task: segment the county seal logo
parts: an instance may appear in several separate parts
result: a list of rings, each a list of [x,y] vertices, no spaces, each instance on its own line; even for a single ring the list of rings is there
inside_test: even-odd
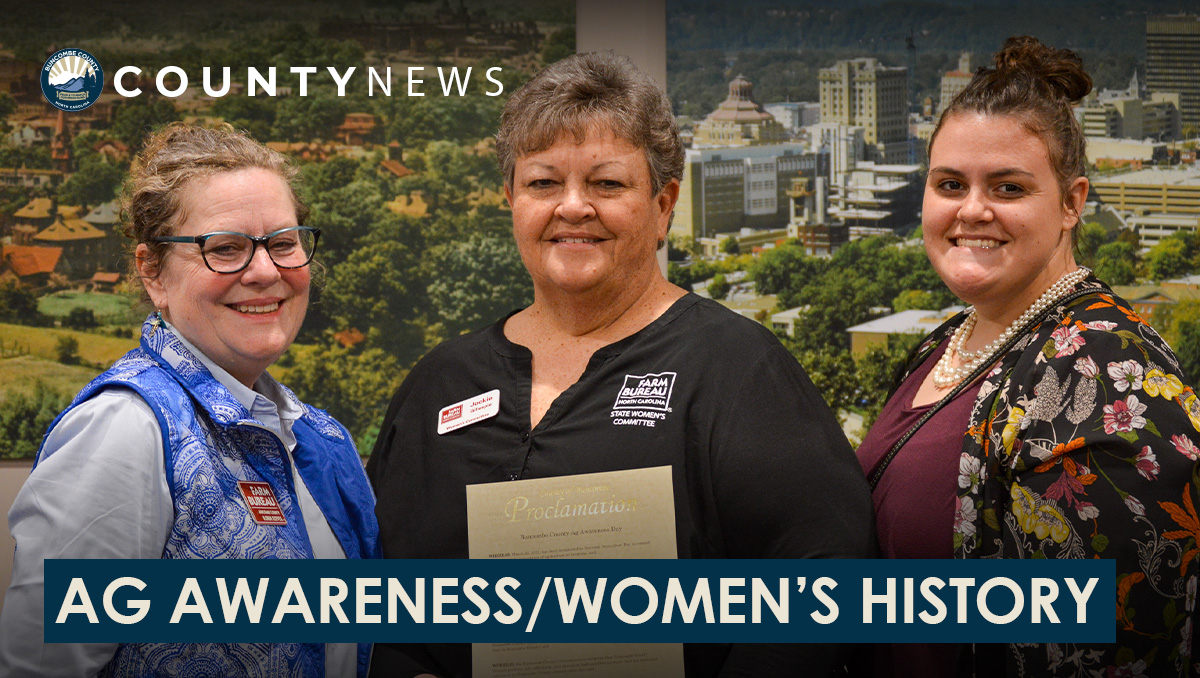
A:
[[[61,110],[70,112],[84,110],[97,101],[102,91],[104,79],[102,70],[97,60],[89,53],[83,50],[73,48],[60,50],[51,56],[45,63],[40,76],[41,87],[44,95],[50,104]]]

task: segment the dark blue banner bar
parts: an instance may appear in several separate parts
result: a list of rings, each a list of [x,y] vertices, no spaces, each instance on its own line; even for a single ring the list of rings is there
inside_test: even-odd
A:
[[[844,642],[870,639],[875,642],[1113,642],[1115,635],[1115,562],[1110,560],[1049,561],[1045,560],[400,560],[369,561],[319,560],[46,560],[46,642]]]

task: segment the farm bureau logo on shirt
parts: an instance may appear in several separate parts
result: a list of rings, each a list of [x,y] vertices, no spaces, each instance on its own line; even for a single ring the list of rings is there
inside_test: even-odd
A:
[[[444,424],[461,418],[462,414],[462,405],[460,404],[447,409],[442,412],[441,420],[439,423]]]
[[[625,375],[623,385],[619,392],[610,415],[614,425],[628,425],[654,427],[659,420],[664,420],[671,410],[670,401],[677,372],[664,372],[641,375]]]

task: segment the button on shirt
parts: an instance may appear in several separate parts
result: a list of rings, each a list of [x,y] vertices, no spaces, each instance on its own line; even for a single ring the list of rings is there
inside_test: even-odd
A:
[[[35,472],[26,480],[9,513],[10,530],[17,543],[12,582],[0,611],[0,676],[93,676],[115,655],[117,643],[43,644],[44,558],[159,559],[172,528],[175,511],[167,481],[160,429],[151,407],[132,389],[109,388],[73,409],[56,425],[44,443]],[[265,372],[250,390],[176,333],[182,342],[252,415],[283,442],[290,455],[297,443],[291,425],[304,414],[299,404],[286,396],[276,381]],[[298,500],[315,558],[345,558],[345,554],[308,489],[291,464]],[[357,646],[353,643],[326,644],[326,676],[354,677],[357,669]]]

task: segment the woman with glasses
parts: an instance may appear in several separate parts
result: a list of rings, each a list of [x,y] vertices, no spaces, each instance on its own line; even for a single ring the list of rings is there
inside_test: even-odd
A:
[[[135,272],[155,310],[143,324],[140,345],[89,384],[51,426],[33,470],[10,512],[10,529],[17,542],[13,578],[0,619],[0,676],[88,675],[364,676],[371,647],[349,643],[178,644],[42,644],[44,558],[366,558],[379,556],[371,490],[349,433],[327,414],[303,403],[265,371],[291,345],[305,316],[310,285],[310,265],[320,231],[301,225],[307,212],[293,188],[297,173],[283,156],[230,129],[212,130],[173,124],[152,136],[134,164],[126,191],[126,230],[135,243]]]

